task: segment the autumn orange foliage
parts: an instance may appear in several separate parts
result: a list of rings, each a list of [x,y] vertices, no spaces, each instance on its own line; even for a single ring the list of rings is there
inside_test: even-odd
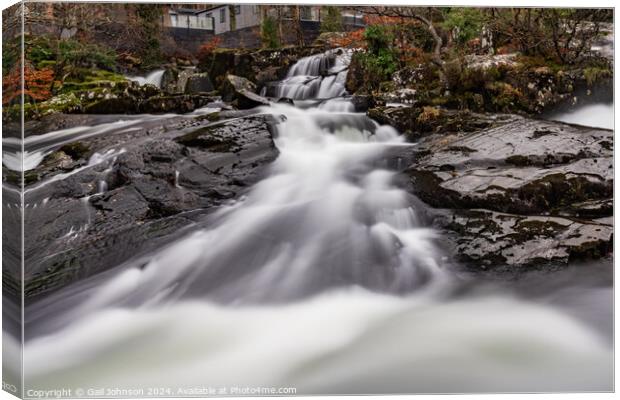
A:
[[[212,39],[205,43],[200,46],[198,50],[198,58],[201,59],[208,56],[212,54],[214,50],[218,47],[221,41],[221,37],[213,37]]]
[[[364,18],[366,25],[401,25],[409,20],[402,17],[387,16],[375,15],[365,15]]]
[[[343,35],[338,37],[335,37],[330,40],[330,44],[335,47],[342,47],[346,48],[350,47],[361,48],[365,48],[366,44],[363,38],[364,30],[363,28],[358,30],[347,32]]]
[[[27,64],[24,69],[24,79],[22,88],[21,71],[21,63],[18,63],[8,74],[4,76],[2,80],[3,86],[3,104],[8,104],[13,100],[23,94],[33,100],[38,101],[42,101],[51,97],[51,85],[54,79],[54,73],[52,69],[46,68],[38,70]]]
[[[408,64],[415,64],[419,63],[423,58],[424,54],[423,50],[417,47],[405,43],[401,46],[400,59],[403,63]]]

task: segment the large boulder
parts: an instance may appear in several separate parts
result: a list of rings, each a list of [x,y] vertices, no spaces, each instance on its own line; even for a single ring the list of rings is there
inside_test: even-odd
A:
[[[224,101],[233,102],[233,100],[239,109],[247,109],[263,105],[269,105],[269,101],[261,96],[256,94],[256,85],[248,79],[239,76],[228,74],[219,89]]]
[[[163,93],[172,94],[181,94],[185,93],[187,84],[190,77],[196,74],[196,67],[190,67],[188,68],[170,68],[166,69],[162,77],[162,81],[161,85]]]
[[[194,94],[211,92],[215,89],[211,81],[208,73],[199,73],[197,74],[193,74],[188,77],[186,83],[184,90],[186,94]]]
[[[462,259],[479,267],[498,267],[532,266],[547,263],[564,263],[576,257],[601,257],[611,249],[612,221],[605,219],[612,216],[613,180],[613,131],[510,116],[496,122],[494,127],[471,132],[427,136],[420,141],[412,164],[405,173],[411,178],[411,188],[420,199],[437,209],[453,209],[447,215],[436,219],[436,224],[448,232],[456,233],[456,253]]]

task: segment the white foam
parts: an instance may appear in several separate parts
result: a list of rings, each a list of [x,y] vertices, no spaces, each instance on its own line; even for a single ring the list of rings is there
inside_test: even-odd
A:
[[[610,129],[614,129],[614,109],[613,104],[593,104],[591,105],[587,105],[568,112],[555,114],[549,117],[549,119],[569,123],[577,124],[592,127]]]

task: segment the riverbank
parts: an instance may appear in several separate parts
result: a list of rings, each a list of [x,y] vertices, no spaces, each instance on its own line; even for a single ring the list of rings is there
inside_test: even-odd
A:
[[[337,49],[302,58],[317,47],[281,52],[261,52],[232,57],[233,51],[214,52],[219,69],[216,76],[192,68],[182,71],[166,69],[147,78],[111,85],[121,95],[100,99],[87,93],[81,97],[93,101],[69,114],[53,112],[26,123],[25,184],[29,243],[25,251],[30,267],[25,282],[27,298],[37,298],[154,249],[228,201],[235,200],[260,179],[269,163],[278,157],[272,130],[282,117],[266,117],[251,109],[259,105],[274,108],[278,102],[338,111],[352,123],[362,111],[379,123],[392,125],[417,145],[386,154],[385,164],[402,173],[402,187],[426,203],[428,220],[447,239],[450,256],[474,271],[502,272],[514,277],[532,269],[554,270],[576,260],[610,257],[613,227],[611,205],[613,132],[512,115],[420,105],[416,94],[411,101],[395,95],[354,93],[351,97],[333,98],[345,93],[353,52]],[[273,83],[258,72],[277,55],[288,60],[269,77],[284,79]],[[19,181],[19,172],[12,169],[8,152],[4,162],[5,193]],[[181,101],[183,114],[131,114],[163,100],[168,99],[157,111],[179,111],[177,101]],[[239,70],[240,62],[251,77],[263,76],[262,82],[229,73]],[[132,106],[125,108],[126,116],[105,114],[122,109],[130,97]],[[281,72],[298,57],[297,72]],[[178,94],[191,86],[212,91]],[[363,123],[370,136],[376,132],[375,123]],[[406,83],[392,93],[410,93]],[[604,92],[594,91],[584,97],[607,96]],[[80,114],[88,110],[100,110],[100,115]],[[71,241],[71,257],[62,248]],[[12,139],[7,138],[4,145],[10,149]],[[306,106],[309,97],[320,97]]]

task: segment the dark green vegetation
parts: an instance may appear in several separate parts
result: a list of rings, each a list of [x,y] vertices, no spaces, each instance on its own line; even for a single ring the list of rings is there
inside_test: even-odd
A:
[[[145,38],[144,45],[138,54],[144,62],[143,68],[156,67],[163,61],[163,56],[161,52],[160,43],[161,28],[160,24],[163,13],[161,7],[157,7],[150,4],[134,4],[138,27],[143,38]]]
[[[355,55],[356,61],[361,65],[363,72],[363,80],[369,84],[369,88],[374,89],[376,84],[389,79],[398,67],[397,60],[397,53],[393,45],[394,38],[388,27],[381,25],[372,25],[364,30],[363,37],[367,44],[367,51]]]
[[[356,37],[356,31],[346,35],[358,47],[361,38],[364,49],[354,55],[346,88],[351,92],[371,94],[379,103],[403,89],[414,90],[417,105],[462,110],[537,114],[603,86],[609,87],[612,77],[612,61],[589,51],[594,43],[610,33],[610,26],[604,23],[609,17],[609,10],[502,9],[389,7],[391,8],[367,10],[369,25]]]
[[[267,16],[263,21],[261,27],[261,37],[264,47],[269,48],[276,48],[280,47],[280,40],[278,36],[277,25],[276,21],[274,18]]]
[[[326,6],[322,8],[321,32],[339,32],[343,31],[342,15],[339,7],[333,6]]]

